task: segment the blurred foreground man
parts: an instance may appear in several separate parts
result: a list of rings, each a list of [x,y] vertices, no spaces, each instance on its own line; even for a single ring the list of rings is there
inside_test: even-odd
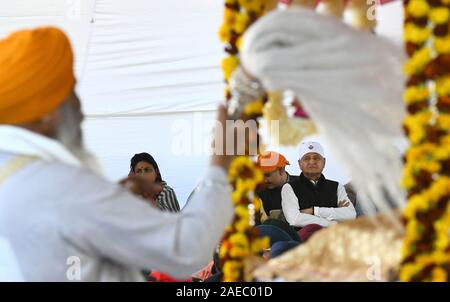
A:
[[[121,186],[111,183],[89,171],[96,171],[95,162],[83,148],[80,124],[83,119],[78,98],[74,92],[73,56],[70,44],[64,33],[54,28],[39,28],[15,33],[0,42],[0,237],[6,239],[14,252],[25,281],[142,281],[140,270],[151,267],[156,270],[165,272],[177,278],[183,278],[206,265],[226,226],[231,220],[233,213],[226,173],[231,157],[213,155],[205,178],[182,213],[174,214],[159,211]],[[132,178],[123,182],[135,192],[145,196],[153,194],[154,187]],[[226,118],[225,108],[220,108],[218,120],[224,122]]]

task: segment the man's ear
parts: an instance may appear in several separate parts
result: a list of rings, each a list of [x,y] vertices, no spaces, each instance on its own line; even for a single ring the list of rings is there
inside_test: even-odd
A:
[[[59,108],[34,121],[22,124],[18,126],[40,134],[54,139],[57,138],[57,130],[62,117]]]
[[[58,127],[61,122],[62,117],[61,112],[59,108],[49,113],[37,121],[37,126],[41,133],[49,137],[53,138],[57,138],[58,133],[57,132]]]

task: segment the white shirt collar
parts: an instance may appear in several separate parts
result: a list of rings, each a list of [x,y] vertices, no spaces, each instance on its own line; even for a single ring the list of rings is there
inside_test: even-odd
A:
[[[319,180],[311,180],[310,178],[310,182],[315,185],[317,185],[317,184]]]

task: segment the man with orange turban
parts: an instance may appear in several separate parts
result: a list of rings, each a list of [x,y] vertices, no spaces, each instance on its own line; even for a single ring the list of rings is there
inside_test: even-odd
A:
[[[262,208],[261,222],[265,225],[260,227],[260,231],[264,231],[266,229],[266,225],[272,225],[286,232],[290,236],[290,240],[299,240],[298,234],[296,232],[286,221],[283,215],[281,203],[281,190],[284,184],[295,180],[298,177],[290,175],[285,169],[286,165],[291,165],[284,155],[273,151],[269,151],[260,154],[257,159],[257,165],[264,174],[264,187],[257,192],[262,201]],[[269,237],[272,237],[269,233]]]
[[[81,123],[83,119],[79,101],[74,91],[73,56],[69,40],[63,32],[55,28],[47,27],[16,32],[0,42],[0,236],[12,247],[25,280],[30,281],[126,281],[143,280],[139,270],[149,268],[165,272],[176,278],[185,278],[207,264],[227,224],[231,222],[233,211],[231,199],[231,191],[226,178],[226,171],[233,156],[211,155],[211,164],[202,183],[181,213],[162,213],[121,186],[111,183],[86,169],[92,168],[93,160],[82,146]],[[135,193],[152,193],[153,187],[137,179],[127,179],[123,183]],[[227,117],[225,107],[220,107],[217,121],[224,124]],[[220,140],[233,132],[220,133],[216,131],[216,139]]]
[[[285,169],[286,166],[290,164],[286,158],[282,154],[272,151],[268,151],[259,155],[257,159],[257,164],[259,168],[264,174],[264,189],[258,192],[258,194],[262,200],[265,213],[270,215],[271,211],[281,211],[281,189],[284,184],[295,178],[295,176],[291,176]]]

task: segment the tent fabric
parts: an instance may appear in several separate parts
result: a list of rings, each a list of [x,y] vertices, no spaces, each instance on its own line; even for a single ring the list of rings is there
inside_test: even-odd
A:
[[[129,170],[129,159],[136,153],[145,151],[154,155],[164,178],[176,191],[181,207],[208,165],[208,149],[217,103],[222,100],[224,87],[220,67],[223,48],[217,37],[217,31],[222,20],[223,0],[126,0],[34,0],[31,6],[29,0],[0,0],[0,39],[15,30],[43,25],[54,25],[63,29],[71,39],[75,55],[75,73],[78,80],[76,90],[80,97],[86,118],[84,125],[86,146],[100,159],[106,177],[114,181],[126,176]],[[401,0],[380,7],[378,11],[378,32],[401,43],[402,13]],[[344,182],[348,180],[347,176],[329,154],[325,173],[328,177]],[[296,149],[280,147],[279,151],[295,163]],[[288,171],[294,174],[298,173],[298,167],[291,165]],[[313,137],[321,142],[327,144],[319,137]]]

